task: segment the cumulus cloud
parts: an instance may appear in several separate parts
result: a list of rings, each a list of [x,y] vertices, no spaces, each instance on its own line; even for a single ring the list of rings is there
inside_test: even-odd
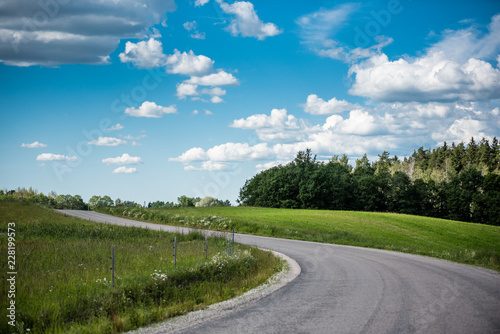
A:
[[[446,128],[443,129],[444,131],[437,132],[432,134],[432,139],[440,143],[445,141],[458,143],[463,141],[467,143],[471,137],[478,138],[485,138],[492,141],[492,136],[488,135],[489,125],[487,121],[477,119],[473,119],[470,115],[466,117],[454,120],[453,123]]]
[[[110,137],[103,137],[101,136],[94,140],[88,142],[89,145],[104,146],[118,146],[127,144],[128,143],[124,140],[118,138]]]
[[[135,173],[137,172],[137,168],[133,167],[128,167],[122,166],[115,169],[114,169],[112,173],[119,174],[130,174]]]
[[[367,135],[378,135],[382,134],[386,131],[385,120],[375,116],[364,110],[360,109],[355,109],[350,112],[348,119],[344,119],[339,115],[333,115],[328,117],[323,127],[324,130],[328,130],[334,133],[342,134]]]
[[[177,85],[177,91],[176,95],[177,95],[179,99],[184,99],[188,96],[195,96],[199,95],[198,90],[197,92],[198,85],[194,84],[184,83],[180,83],[178,84]]]
[[[128,62],[133,64],[139,68],[154,68],[158,67],[163,66],[166,60],[166,56],[163,54],[162,43],[152,38],[147,41],[141,41],[137,43],[127,42],[125,46],[125,52],[118,55],[122,63],[126,63]]]
[[[210,100],[212,103],[217,104],[215,103],[220,103],[224,102],[224,100],[218,96],[213,96]]]
[[[252,3],[247,1],[237,1],[232,4],[228,4],[220,0],[216,0],[225,14],[233,15],[231,21],[227,28],[234,37],[240,35],[244,37],[255,37],[259,40],[263,40],[268,37],[274,36],[282,33],[282,30],[272,23],[264,23],[258,16]]]
[[[169,161],[174,161],[186,163],[189,162],[206,160],[208,157],[206,153],[203,149],[199,147],[195,147],[190,149],[182,154],[178,157],[174,158],[169,158]]]
[[[238,119],[233,121],[230,125],[231,127],[245,129],[254,129],[260,140],[267,141],[297,141],[305,139],[310,132],[315,130],[303,120],[299,119],[292,115],[288,115],[286,109],[273,109],[269,115],[261,114],[252,115],[244,119]]]
[[[47,145],[42,143],[40,143],[37,141],[36,141],[32,143],[23,143],[22,142],[21,147],[26,148],[42,148],[47,147]]]
[[[186,169],[199,170],[203,168],[193,166],[192,162],[202,163],[208,161],[215,163],[221,163],[265,160],[256,166],[258,170],[269,168],[278,163],[285,163],[292,160],[300,150],[310,148],[317,154],[326,158],[345,153],[353,159],[367,153],[375,156],[385,150],[398,155],[408,154],[408,148],[412,149],[424,145],[440,145],[443,141],[452,142],[469,141],[470,137],[491,139],[500,127],[498,107],[492,108],[486,103],[465,102],[461,103],[380,103],[369,109],[358,106],[343,117],[337,114],[331,115],[322,124],[308,125],[305,121],[287,113],[285,109],[274,109],[269,115],[258,114],[233,121],[230,126],[234,128],[253,130],[262,141],[275,142],[271,145],[264,142],[254,145],[246,143],[228,143],[215,146],[207,150],[199,148],[188,150],[180,156],[169,160],[184,162]]]
[[[191,76],[198,75],[202,75],[211,72],[213,68],[214,61],[207,57],[203,55],[195,55],[192,50],[187,53],[185,52],[181,53],[179,50],[174,50],[174,54],[168,56],[166,63],[167,72],[176,74],[191,75]]]
[[[133,157],[126,153],[125,153],[121,156],[119,156],[115,158],[106,158],[101,161],[105,164],[119,164],[123,165],[138,164],[142,163],[142,159],[139,157]]]
[[[315,94],[310,94],[307,98],[306,104],[303,105],[304,111],[311,114],[316,115],[323,115],[336,114],[353,109],[356,106],[344,100],[338,100],[334,97],[328,101],[326,101],[319,97]]]
[[[349,93],[369,98],[379,101],[422,102],[436,101],[440,102],[455,101],[486,101],[500,98],[500,69],[487,61],[494,61],[500,49],[500,15],[495,15],[492,20],[487,33],[483,34],[472,27],[455,31],[447,29],[442,35],[442,39],[427,49],[422,56],[411,58],[403,58],[391,60],[383,53],[377,54],[362,62],[351,66],[348,74],[356,76]]]
[[[169,161],[174,161],[186,163],[186,164],[197,161],[208,161],[220,163],[235,161],[245,161],[256,160],[269,157],[272,153],[272,150],[264,143],[257,144],[252,146],[247,143],[225,143],[227,144],[217,145],[211,148],[206,151],[201,148],[193,148],[187,151],[175,158],[169,158]]]
[[[216,86],[231,85],[235,85],[239,84],[238,79],[234,77],[231,73],[228,73],[220,69],[218,72],[210,74],[203,76],[193,76],[189,79],[185,81],[185,83],[194,84],[204,86]]]
[[[170,105],[172,106],[165,107],[158,105],[154,102],[145,101],[139,108],[135,108],[131,107],[125,109],[125,113],[133,117],[159,118],[163,117],[164,114],[168,114],[177,113],[176,105]]]
[[[173,0],[108,1],[92,0],[86,1],[40,2],[28,0],[7,1],[2,4],[2,19],[0,23],[0,61],[7,65],[20,66],[30,66],[34,65],[51,66],[80,63],[87,64],[105,64],[109,62],[109,56],[117,47],[121,39],[142,39],[148,36],[150,28],[164,20],[167,12],[176,10],[176,6]]]
[[[442,52],[434,53],[409,61],[401,59],[391,62],[385,54],[374,56],[367,60],[351,67],[349,71],[350,75],[355,74],[355,82],[349,91],[351,94],[370,98],[380,101],[433,101],[486,100],[500,98],[500,70],[487,62],[472,58],[463,63],[458,63],[450,59]]]
[[[74,162],[78,159],[77,158],[76,156],[68,156],[60,154],[47,153],[43,153],[43,154],[38,155],[36,159],[38,161],[67,161]]]

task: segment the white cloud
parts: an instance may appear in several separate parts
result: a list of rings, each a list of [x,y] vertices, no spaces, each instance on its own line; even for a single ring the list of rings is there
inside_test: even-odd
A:
[[[222,163],[210,161],[203,161],[200,167],[196,167],[191,165],[187,165],[183,168],[188,171],[203,171],[201,170],[210,171],[220,171],[225,170],[229,167],[226,163]]]
[[[359,59],[367,58],[380,53],[381,49],[391,43],[393,39],[382,36],[376,36],[374,40],[376,44],[366,48],[360,47],[353,48],[345,45],[334,39],[335,35],[341,30],[348,26],[348,21],[353,14],[360,8],[360,4],[356,3],[349,3],[336,6],[335,8],[328,9],[322,8],[315,12],[301,16],[296,20],[296,24],[300,27],[299,35],[303,44],[308,46],[314,52],[320,56],[340,60],[344,62],[351,63]]]
[[[294,129],[298,128],[298,122],[296,118],[292,115],[287,115],[287,109],[273,109],[269,116],[264,114],[258,114],[250,116],[244,119],[239,119],[234,121],[230,126],[235,128],[250,129],[273,128],[283,128]]]
[[[231,161],[246,161],[259,159],[266,158],[270,156],[272,152],[265,143],[262,143],[251,146],[247,143],[225,143],[227,144],[218,145],[211,148],[206,152],[208,158],[212,161],[224,162]]]
[[[198,85],[194,84],[184,83],[180,83],[178,84],[177,85],[177,91],[176,95],[177,95],[179,99],[185,99],[187,95],[188,96],[195,96],[199,95],[198,90],[197,92]]]
[[[234,15],[228,28],[232,35],[236,36],[240,35],[244,37],[255,37],[260,40],[264,40],[265,38],[277,35],[283,32],[274,23],[265,23],[261,21],[256,12],[252,3],[247,1],[237,1],[232,4],[227,4],[221,0],[217,0],[224,13]]]
[[[44,1],[42,7],[40,2],[28,0],[2,2],[2,20],[0,20],[0,62],[8,65],[21,66],[30,66],[34,65],[51,66],[80,63],[87,64],[104,64],[109,63],[109,55],[114,51],[122,39],[144,39],[149,33],[149,29],[166,18],[166,13],[176,10],[176,6],[174,0],[158,1],[103,1],[99,0],[77,1]]]
[[[202,77],[198,76],[194,76],[189,79],[185,81],[185,83],[194,84],[204,86],[216,86],[231,85],[235,85],[239,84],[238,80],[233,75],[222,70],[220,70],[216,73],[213,73]]]
[[[176,105],[172,105],[168,107],[165,107],[158,105],[154,102],[145,101],[139,108],[135,108],[131,107],[125,109],[125,113],[133,117],[159,118],[163,117],[164,114],[168,114],[177,113]]]
[[[196,109],[195,110],[194,109],[192,113],[195,115],[196,115],[200,112]]]
[[[442,40],[432,46],[427,53],[433,53],[444,52],[448,58],[460,63],[465,63],[469,58],[493,60],[500,55],[500,14],[493,16],[487,32],[483,33],[473,26],[464,29],[456,30],[445,30],[442,34]]]
[[[413,101],[422,102],[435,101],[439,102],[454,101],[486,101],[500,98],[500,69],[491,65],[487,60],[494,61],[500,50],[500,14],[492,18],[488,33],[482,34],[472,27],[456,31],[448,30],[443,33],[442,40],[428,48],[422,56],[411,58],[403,58],[391,60],[383,53],[371,56],[368,60],[352,66],[349,71],[350,75],[355,75],[355,81],[349,92],[354,95],[362,96],[379,101],[399,101],[404,102]]]
[[[89,145],[104,146],[116,146],[123,145],[127,144],[127,142],[121,139],[112,137],[98,137],[98,139],[88,142]]]
[[[226,94],[226,90],[222,89],[219,87],[215,87],[210,89],[204,88],[200,91],[204,94],[206,94],[214,96],[223,96]]]
[[[350,112],[348,119],[344,119],[339,115],[333,115],[328,117],[322,128],[330,131],[334,133],[343,134],[364,135],[362,136],[371,135],[379,135],[387,131],[384,124],[384,120],[372,115],[367,111],[360,109],[355,109]]]
[[[109,128],[105,129],[105,131],[115,131],[119,130],[124,129],[124,126],[119,123],[118,123],[114,125]]]
[[[315,115],[322,115],[337,114],[346,111],[350,110],[356,107],[355,105],[348,102],[344,100],[338,100],[334,97],[328,101],[326,101],[319,97],[315,94],[310,94],[307,98],[307,102],[303,106],[305,112]]]
[[[230,125],[230,127],[245,129],[254,129],[260,140],[267,141],[297,141],[304,140],[311,131],[314,131],[314,128],[308,125],[304,120],[295,118],[293,115],[288,115],[286,109],[273,109],[269,115],[262,114],[258,114],[250,116],[245,119],[234,120]]]
[[[189,32],[191,32],[190,37],[196,39],[205,39],[205,33],[203,32],[199,32],[198,29],[197,22],[195,21],[188,21],[183,24],[183,27]]]
[[[481,60],[471,58],[465,63],[461,64],[448,59],[443,52],[439,52],[423,56],[412,61],[401,59],[391,62],[385,54],[375,56],[359,64],[354,65],[349,69],[350,74],[355,74],[355,81],[349,92],[354,95],[366,97],[381,101],[418,101],[422,102],[431,101],[482,100],[486,100],[500,98],[500,70]]]
[[[286,164],[289,161],[272,161],[270,162],[269,162],[261,164],[257,164],[255,167],[257,171],[258,172],[266,170],[277,166]]]
[[[202,6],[203,6],[209,2],[211,0],[196,0],[195,3],[195,7]]]
[[[442,142],[446,141],[458,143],[463,141],[463,142],[467,143],[472,137],[477,138],[485,138],[491,140],[493,136],[489,136],[486,131],[489,127],[487,122],[475,119],[472,119],[470,116],[459,119],[456,119],[446,130],[445,132],[436,133],[432,134],[432,138],[437,141]]]
[[[130,174],[135,173],[137,172],[137,168],[133,167],[128,167],[122,166],[115,169],[114,169],[112,173],[119,174]]]
[[[188,53],[184,52],[182,54],[179,50],[174,50],[174,54],[168,56],[166,63],[167,72],[177,74],[189,75],[193,76],[198,75],[202,75],[210,72],[213,68],[214,61],[207,57],[203,55],[195,55],[191,49]]]
[[[40,143],[37,141],[35,141],[35,142],[27,144],[28,143],[23,143],[22,142],[21,147],[26,148],[42,148],[47,147],[47,145],[42,143]]]
[[[147,41],[141,41],[137,43],[133,43],[128,41],[125,46],[125,52],[119,54],[120,61],[124,63],[128,62],[133,63],[136,67],[141,68],[153,68],[160,67],[164,65],[167,58],[163,53],[162,44],[161,42],[151,38]]]
[[[224,102],[224,100],[218,96],[213,96],[210,100],[212,103],[217,104],[215,103],[220,103]]]
[[[121,156],[119,156],[115,158],[106,158],[101,161],[105,164],[118,164],[127,165],[134,164],[138,164],[142,163],[142,159],[139,157],[133,157],[126,153],[125,153]]]
[[[262,143],[251,146],[247,143],[225,143],[227,144],[218,145],[211,148],[206,151],[201,148],[192,148],[175,158],[169,158],[169,161],[175,161],[185,163],[190,163],[196,161],[208,161],[220,163],[234,161],[247,161],[265,158],[270,156],[272,154],[272,150],[264,143]]]
[[[208,115],[212,115],[213,113],[209,110],[204,110],[205,114]]]
[[[174,158],[169,158],[169,161],[174,161],[181,162],[185,163],[195,161],[200,161],[208,159],[208,157],[206,153],[202,148],[196,147],[190,149],[179,156],[180,157]]]
[[[344,4],[332,9],[325,9],[323,8],[315,12],[302,16],[295,21],[301,27],[300,36],[304,42],[314,44],[321,45],[324,41],[328,40],[341,28],[345,26],[347,19],[361,6],[358,4]]]
[[[39,155],[38,155],[36,159],[38,161],[67,161],[74,162],[78,159],[77,158],[76,156],[68,156],[60,154],[44,153]]]

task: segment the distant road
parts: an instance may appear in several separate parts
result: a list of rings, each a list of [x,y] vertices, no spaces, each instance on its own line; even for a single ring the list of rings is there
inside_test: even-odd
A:
[[[302,272],[296,279],[275,293],[220,317],[185,329],[175,333],[396,333],[482,333],[500,333],[500,274],[486,269],[420,256],[381,250],[236,234],[235,241],[242,243],[275,250],[291,257],[301,266]],[[60,210],[64,213],[99,222],[130,226],[138,226],[167,231],[189,231],[189,229],[140,222],[87,211]]]

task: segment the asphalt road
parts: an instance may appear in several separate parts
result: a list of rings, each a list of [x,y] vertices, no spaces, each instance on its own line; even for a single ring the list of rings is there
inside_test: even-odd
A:
[[[500,333],[500,274],[486,269],[420,256],[388,251],[236,234],[235,241],[281,252],[294,259],[301,267],[301,273],[295,280],[268,296],[222,316],[182,330],[177,333],[468,333]],[[130,225],[172,231],[182,231],[186,233],[189,229],[146,223],[85,211],[61,211],[65,213],[96,221],[122,225]]]

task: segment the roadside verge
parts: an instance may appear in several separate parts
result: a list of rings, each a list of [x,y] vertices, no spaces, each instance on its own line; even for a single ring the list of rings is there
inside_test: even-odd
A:
[[[263,284],[235,298],[211,305],[205,309],[191,312],[187,314],[173,318],[164,322],[145,327],[133,331],[127,332],[130,334],[149,334],[172,333],[183,330],[201,323],[227,314],[228,313],[244,307],[265,297],[280,289],[295,279],[301,273],[301,269],[297,262],[284,254],[278,252],[272,251],[273,254],[286,261],[283,270],[275,274],[271,277]]]

